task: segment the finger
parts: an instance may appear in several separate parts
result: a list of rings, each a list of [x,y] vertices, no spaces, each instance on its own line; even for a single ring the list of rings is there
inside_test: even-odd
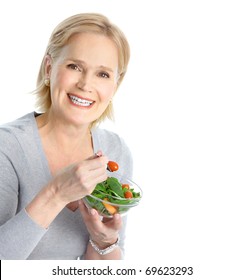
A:
[[[84,200],[80,200],[79,203],[79,208],[82,216],[85,222],[86,221],[90,223],[91,222],[95,222],[99,221],[100,223],[100,218],[98,212],[93,208],[88,208],[83,201]]]
[[[108,162],[108,158],[105,156],[99,156],[101,157],[96,157],[92,159],[89,159],[85,161],[89,169],[89,170],[93,170],[101,168],[105,170],[107,167]]]
[[[90,178],[90,185],[94,186],[93,187],[91,190],[91,192],[93,191],[98,183],[104,182],[107,178],[108,176],[106,172],[102,171],[98,173],[97,174],[98,170],[95,175],[95,177],[93,173],[92,178]]]
[[[101,150],[98,151],[91,156],[92,157],[87,158],[87,160],[96,159],[94,158],[101,157],[103,154]]]
[[[110,219],[103,219],[103,222],[106,226],[115,230],[120,230],[122,226],[122,219],[120,215],[121,214],[116,214]]]
[[[79,184],[81,184],[86,191],[85,192],[83,196],[86,195],[91,194],[95,188],[97,184],[106,180],[108,176],[107,172],[105,170],[101,169],[97,169],[95,170],[86,172],[86,173],[80,171],[80,173],[77,177]]]
[[[86,213],[84,212],[88,211],[88,209],[82,199],[81,198],[78,202],[80,211],[82,213]]]
[[[104,217],[103,219],[103,223],[107,223],[107,222],[111,221],[112,218],[108,217],[110,218],[106,217]]]
[[[107,218],[109,217],[104,217],[103,222],[106,223],[111,221],[114,220],[118,221],[121,220],[121,215],[117,213],[115,214],[111,217]]]
[[[79,209],[83,218],[85,219],[83,220],[87,220],[89,219],[90,211],[93,209],[88,207],[87,207],[84,202],[82,198],[80,201],[79,199]]]
[[[101,157],[103,154],[101,153],[103,152],[99,150],[99,151],[95,153],[96,158],[97,157]]]
[[[107,174],[106,169],[107,163],[107,159],[106,159],[102,157],[100,158],[93,159],[91,160],[86,160],[79,163],[74,167],[74,172],[77,177],[77,178],[81,178],[85,180],[90,182],[90,179],[95,178],[96,178],[102,175],[102,176]]]

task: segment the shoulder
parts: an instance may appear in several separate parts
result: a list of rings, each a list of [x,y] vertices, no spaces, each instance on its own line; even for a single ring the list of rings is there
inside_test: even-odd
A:
[[[34,114],[34,112],[30,113],[29,113],[11,122],[10,122],[3,124],[0,125],[0,133],[9,132],[9,133],[20,132],[26,130],[26,128],[32,124],[35,117]]]
[[[29,113],[13,121],[3,124],[0,125],[0,133],[9,132],[20,132],[27,129],[25,128],[30,125],[33,122],[34,118],[34,112],[30,113]]]
[[[0,150],[13,149],[18,144],[19,140],[19,138],[26,138],[28,137],[30,133],[28,133],[32,130],[33,126],[34,113],[30,113],[18,119],[8,123],[0,125]]]

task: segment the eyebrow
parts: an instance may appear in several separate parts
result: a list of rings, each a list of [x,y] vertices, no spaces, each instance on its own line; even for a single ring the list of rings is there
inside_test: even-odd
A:
[[[82,64],[86,65],[88,64],[84,61],[77,59],[72,58],[68,58],[64,60],[67,61],[73,61],[75,63],[81,65],[79,64],[83,65]],[[101,65],[97,67],[113,73],[115,71],[111,68],[106,66]]]

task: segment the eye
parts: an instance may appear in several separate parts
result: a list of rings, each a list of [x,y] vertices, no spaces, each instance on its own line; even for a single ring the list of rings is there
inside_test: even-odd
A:
[[[99,77],[104,78],[110,78],[110,75],[106,72],[100,72],[98,75]]]
[[[81,73],[81,69],[78,65],[74,64],[68,64],[67,67],[73,70],[80,71]]]

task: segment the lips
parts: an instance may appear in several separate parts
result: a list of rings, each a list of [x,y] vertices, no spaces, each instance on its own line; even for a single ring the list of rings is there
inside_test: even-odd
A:
[[[76,96],[77,95],[69,94],[68,95],[68,96],[71,102],[76,105],[82,107],[88,107],[92,105],[95,101],[94,101],[90,99],[85,98]]]

